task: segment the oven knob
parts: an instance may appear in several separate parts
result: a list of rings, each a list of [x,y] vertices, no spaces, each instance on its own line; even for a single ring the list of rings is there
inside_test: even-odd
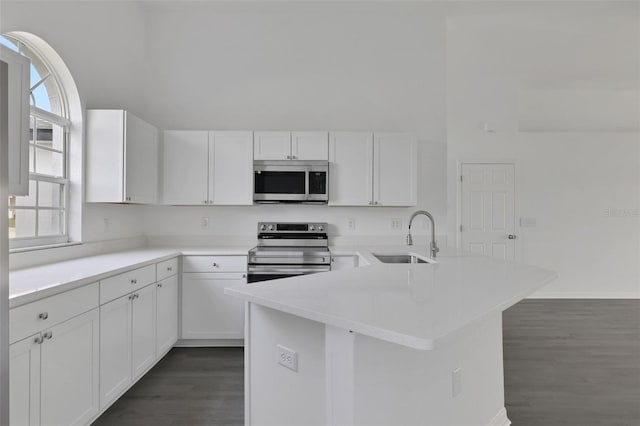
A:
[[[264,224],[262,224],[260,228],[261,231],[265,231],[266,229],[266,225]]]
[[[271,223],[269,226],[268,224],[268,229],[269,231],[273,231],[274,229],[274,227]]]
[[[318,225],[318,232],[323,232],[324,229],[322,225]]]
[[[309,231],[314,232],[315,230],[315,229],[314,225],[310,225],[309,227]]]

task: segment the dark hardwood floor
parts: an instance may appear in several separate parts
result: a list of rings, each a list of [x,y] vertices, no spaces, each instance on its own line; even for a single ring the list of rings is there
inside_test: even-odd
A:
[[[509,417],[515,426],[640,426],[640,300],[538,300],[524,300],[503,314],[504,340],[505,400]],[[243,425],[243,350],[239,348],[174,348],[165,358],[96,421],[93,425],[150,426]]]
[[[586,300],[532,299],[523,301],[503,313],[504,368],[505,372],[505,399],[508,415],[514,426],[640,426],[640,300]]]

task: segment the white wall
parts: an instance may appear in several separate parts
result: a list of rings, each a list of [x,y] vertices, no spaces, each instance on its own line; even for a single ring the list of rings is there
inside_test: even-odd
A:
[[[150,71],[146,82],[150,119],[166,129],[333,130],[379,130],[415,132],[419,140],[420,170],[419,207],[433,211],[441,234],[445,229],[445,155],[444,88],[445,54],[443,9],[440,5],[376,3],[234,3],[201,2],[188,4],[156,3],[149,5],[148,35],[150,42],[148,56]],[[149,235],[169,234],[216,235],[255,235],[256,222],[262,220],[322,220],[332,223],[332,235],[397,235],[400,242],[406,233],[407,220],[414,208],[392,209],[264,206],[247,208],[183,207],[146,208],[145,229]],[[391,231],[391,218],[402,218],[404,230]],[[211,216],[210,229],[200,229],[201,217]],[[348,217],[356,218],[356,231],[346,230]]]
[[[449,232],[453,236],[456,229],[456,161],[484,161],[517,160],[519,168],[518,197],[519,217],[536,219],[536,227],[521,228],[518,233],[522,261],[556,270],[560,278],[536,295],[559,297],[640,297],[639,263],[640,207],[639,193],[640,129],[640,24],[637,3],[607,7],[577,5],[539,8],[524,5],[507,12],[451,17],[447,25],[447,107]],[[496,132],[486,133],[479,128],[485,121]]]
[[[58,53],[69,69],[77,86],[83,108],[128,108],[137,115],[145,117],[147,111],[144,100],[144,56],[146,39],[144,30],[145,12],[136,2],[86,2],[32,1],[22,2],[2,1],[0,8],[0,33],[12,31],[26,31],[41,37]],[[82,241],[94,241],[123,238],[140,235],[142,231],[142,208],[135,206],[104,206],[86,205],[83,214]],[[109,218],[109,227],[105,233],[104,218]]]

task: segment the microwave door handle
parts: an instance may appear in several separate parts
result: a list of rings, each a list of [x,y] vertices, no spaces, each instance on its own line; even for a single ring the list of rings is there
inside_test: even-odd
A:
[[[310,187],[309,189],[310,173],[310,168],[306,167],[308,168],[305,168],[305,200],[307,200],[309,199]]]

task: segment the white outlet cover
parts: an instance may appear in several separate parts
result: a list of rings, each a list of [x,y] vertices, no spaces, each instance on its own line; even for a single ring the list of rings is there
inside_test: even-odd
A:
[[[297,361],[297,352],[284,346],[277,344],[278,365],[279,364],[293,371],[297,372],[298,365]]]

